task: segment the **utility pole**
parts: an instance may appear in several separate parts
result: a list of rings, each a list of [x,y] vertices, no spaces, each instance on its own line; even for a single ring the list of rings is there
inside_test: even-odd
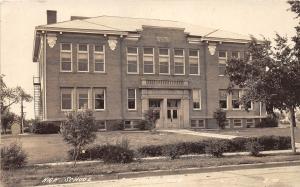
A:
[[[23,134],[24,120],[24,109],[23,102],[23,98],[21,98],[21,134]]]

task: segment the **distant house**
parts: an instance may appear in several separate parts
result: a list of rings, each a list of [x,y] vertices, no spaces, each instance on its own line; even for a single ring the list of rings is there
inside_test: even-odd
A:
[[[108,16],[102,16],[90,18],[82,17],[71,17],[71,21],[56,22],[56,11],[47,11],[48,24],[35,27],[35,36],[33,56],[33,61],[38,63],[39,76],[34,79],[35,89],[35,107],[36,117],[46,121],[64,121],[66,112],[86,108],[93,110],[97,121],[104,126],[113,120],[121,120],[125,123],[125,127],[131,127],[143,118],[143,113],[150,108],[160,111],[160,118],[157,123],[158,128],[218,128],[212,114],[219,107],[227,111],[227,128],[252,126],[265,116],[265,108],[259,103],[249,103],[251,106],[249,112],[245,111],[238,101],[243,91],[239,89],[234,89],[231,95],[227,93],[228,79],[224,74],[227,59],[234,58],[244,58],[250,37],[217,29],[206,28],[176,21]]]

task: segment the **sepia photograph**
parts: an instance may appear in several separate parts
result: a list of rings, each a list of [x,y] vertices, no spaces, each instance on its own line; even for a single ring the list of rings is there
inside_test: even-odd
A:
[[[0,0],[0,142],[1,148],[0,187],[29,187],[33,186],[52,187],[175,187],[189,186],[194,187],[300,187],[300,0],[83,0]]]

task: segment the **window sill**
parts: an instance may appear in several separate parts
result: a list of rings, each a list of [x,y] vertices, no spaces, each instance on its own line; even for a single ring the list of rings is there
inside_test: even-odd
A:
[[[136,112],[138,110],[136,109],[126,109],[130,112]]]
[[[200,109],[194,109],[193,107],[193,111],[201,111],[201,107]]]

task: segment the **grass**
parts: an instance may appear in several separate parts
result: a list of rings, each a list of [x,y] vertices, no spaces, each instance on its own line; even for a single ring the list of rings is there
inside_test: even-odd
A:
[[[206,132],[215,133],[228,135],[232,135],[246,137],[260,136],[267,135],[288,136],[290,136],[290,128],[245,128],[241,129],[233,129],[215,130],[210,130]],[[300,143],[300,131],[299,127],[296,127],[295,130],[295,136],[296,142]],[[205,129],[204,131],[206,131]]]
[[[89,177],[93,180],[111,179],[115,174],[124,172],[139,171],[166,170],[170,170],[188,168],[200,168],[214,166],[232,165],[241,164],[266,163],[267,162],[291,161],[300,160],[299,155],[280,154],[282,155],[271,155],[259,157],[243,156],[228,156],[221,158],[206,157],[190,158],[184,158],[173,160],[161,160],[137,162],[126,164],[106,164],[102,163],[96,164],[87,164],[77,165],[77,167],[70,166],[36,167],[30,166],[14,171],[3,171],[2,174],[1,179],[6,185],[15,187],[20,186],[32,186],[42,184],[42,180],[46,177],[56,177],[62,179],[65,177],[73,177],[77,176],[84,177]],[[63,179],[57,182],[64,182]]]
[[[21,142],[23,148],[28,155],[28,164],[67,161],[67,150],[72,148],[64,142],[62,136],[58,134],[39,135],[35,134],[21,136],[19,139],[14,138],[10,135],[2,136],[1,139],[1,145],[7,145],[14,141]],[[156,145],[172,143],[180,142],[185,141],[198,141],[204,139],[205,137],[196,136],[190,135],[185,135],[170,133],[162,133],[152,134],[148,131],[140,132],[116,131],[110,132],[97,132],[97,138],[94,144],[108,144],[106,143],[114,144],[118,140],[125,136],[129,141],[130,148],[133,149],[146,145]]]

